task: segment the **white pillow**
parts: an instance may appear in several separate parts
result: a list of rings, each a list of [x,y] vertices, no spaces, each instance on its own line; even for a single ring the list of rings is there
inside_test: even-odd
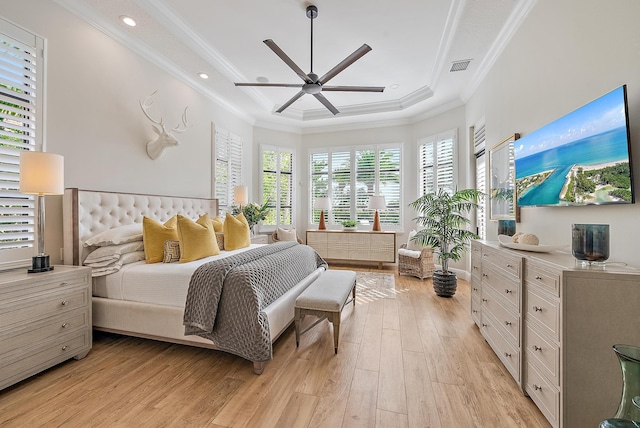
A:
[[[118,272],[124,265],[136,262],[145,260],[145,256],[144,251],[137,251],[129,253],[123,255],[116,261],[109,265],[101,267],[96,267],[92,268],[92,277],[102,276],[113,273]]]
[[[118,245],[112,245],[99,247],[88,255],[84,262],[84,265],[92,267],[99,267],[106,266],[118,260],[122,255],[136,251],[140,251],[144,249],[143,241],[135,241]]]
[[[142,241],[142,223],[134,223],[132,224],[113,228],[97,234],[85,241],[83,245],[86,247],[93,246],[99,246],[116,245],[136,241]]]
[[[411,239],[417,234],[417,230],[411,230],[409,233],[406,249],[408,250],[415,251],[422,251],[423,247]]]
[[[290,230],[285,229],[278,227],[277,232],[277,236],[278,240],[283,241],[292,241],[297,242],[297,236],[295,228],[293,228]]]

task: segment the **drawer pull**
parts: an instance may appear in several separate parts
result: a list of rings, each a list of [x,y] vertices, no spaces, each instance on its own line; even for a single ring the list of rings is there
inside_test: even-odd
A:
[[[488,299],[482,298],[482,302],[488,302]]]
[[[476,309],[472,310],[473,313],[478,313],[478,310],[474,310]]]
[[[542,349],[542,348],[536,345],[533,345],[534,352],[535,351],[541,351]]]
[[[488,327],[488,324],[484,323],[482,323],[482,327]]]
[[[487,276],[488,278],[488,274],[484,273],[481,275],[486,278]]]
[[[509,321],[505,321],[505,325],[507,326],[511,326],[512,324],[513,323]]]
[[[544,279],[540,276],[538,275],[534,278],[537,280],[541,280]]]
[[[66,322],[64,323],[63,323],[61,327],[63,328],[67,328],[69,324]]]
[[[478,266],[473,266],[473,269],[476,270],[478,269]]]
[[[511,358],[512,354],[510,353],[505,352],[504,355],[506,357]]]
[[[541,390],[542,390],[542,386],[538,386],[540,385],[533,384],[533,386],[536,391]]]
[[[70,348],[68,347],[70,346],[66,345],[61,348],[63,350],[61,351],[66,351]]]
[[[477,287],[473,287],[473,291],[478,291],[478,288]]]
[[[512,291],[514,290],[509,289],[505,289],[505,293],[509,294],[514,292]]]
[[[506,267],[509,268],[513,268],[513,265],[509,264],[507,264]]]
[[[537,312],[542,312],[543,308],[538,306],[533,306],[534,311]]]
[[[64,306],[68,305],[68,301],[67,300],[63,300],[61,303],[63,307]]]
[[[60,286],[64,287],[65,286],[69,285],[69,283],[67,282],[64,282],[60,283]]]

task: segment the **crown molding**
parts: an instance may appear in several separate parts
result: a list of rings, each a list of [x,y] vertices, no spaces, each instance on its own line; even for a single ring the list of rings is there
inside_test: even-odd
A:
[[[466,0],[453,0],[446,20],[441,41],[440,42],[432,71],[432,79],[431,86],[434,90],[436,88],[443,73],[445,68],[446,60],[449,56],[450,50],[454,39],[466,4]]]
[[[478,67],[477,71],[472,77],[466,89],[462,91],[461,96],[462,101],[466,103],[475,92],[507,45],[535,4],[537,0],[521,0],[516,3],[513,11],[502,28],[491,47]]]

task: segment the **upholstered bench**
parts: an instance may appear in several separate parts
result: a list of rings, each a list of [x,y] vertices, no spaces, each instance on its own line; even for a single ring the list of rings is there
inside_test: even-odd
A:
[[[355,306],[356,288],[356,272],[346,270],[326,270],[297,297],[295,304],[295,318],[296,346],[299,346],[300,335],[307,331],[326,318],[333,324],[334,334],[334,348],[336,355],[338,351],[339,332],[342,308],[353,300]],[[317,321],[301,332],[300,327],[301,322],[305,315],[313,315],[319,317]],[[348,300],[350,293],[353,297]]]

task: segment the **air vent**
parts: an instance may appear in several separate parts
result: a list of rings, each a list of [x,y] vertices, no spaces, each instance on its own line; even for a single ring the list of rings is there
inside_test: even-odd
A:
[[[471,59],[467,60],[453,61],[451,67],[450,72],[462,71],[466,70],[469,65],[471,61]]]

